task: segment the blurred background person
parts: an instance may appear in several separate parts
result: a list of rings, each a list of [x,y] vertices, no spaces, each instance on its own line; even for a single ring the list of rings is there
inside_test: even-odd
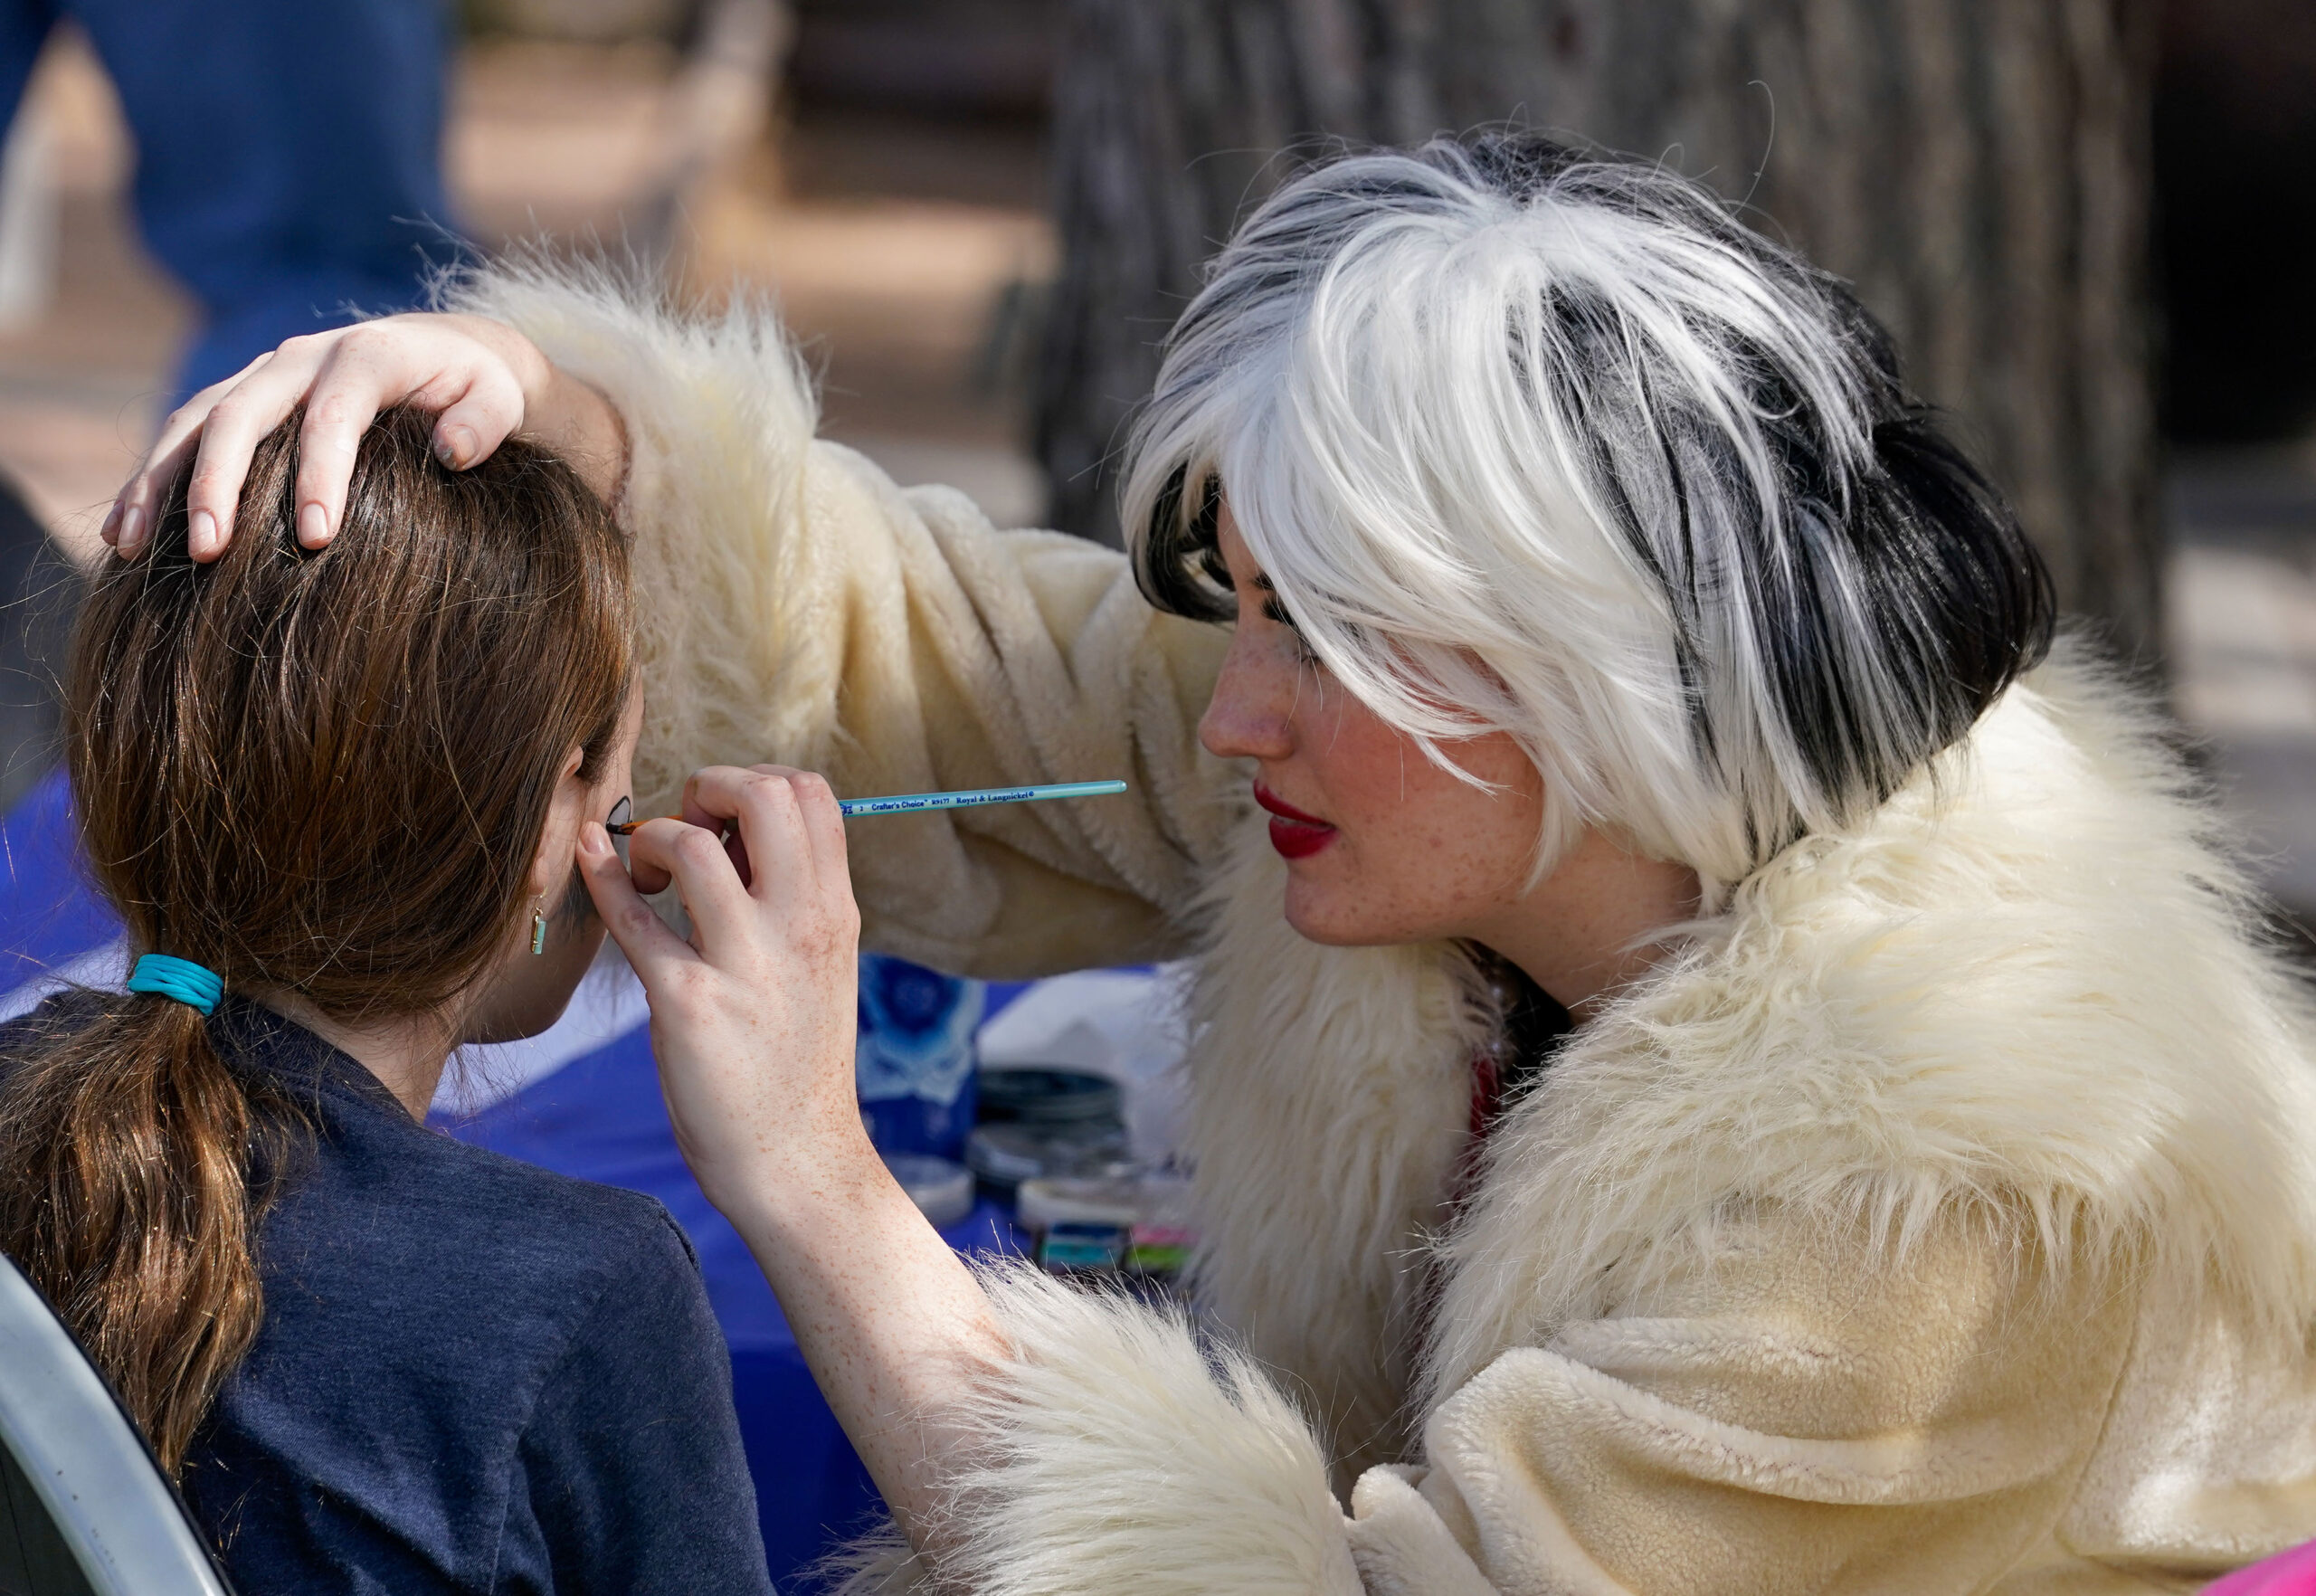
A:
[[[8,134],[0,169],[0,335],[50,324],[60,308],[60,277],[83,248],[61,213],[62,144],[98,125],[113,155],[103,174],[107,206],[134,210],[136,245],[114,220],[115,237],[166,274],[171,315],[142,333],[138,392],[167,404],[233,373],[290,337],[421,302],[432,264],[457,252],[441,161],[446,69],[454,20],[441,0],[0,0],[0,130]],[[57,511],[0,477],[0,599],[13,605],[0,632],[0,801],[11,797],[45,765],[54,717],[46,686],[60,627],[33,598],[56,587],[41,523]],[[36,370],[77,386],[122,333],[109,327],[92,340],[68,323]],[[88,305],[92,319],[139,321],[134,295],[123,303],[116,267]],[[88,102],[99,75],[112,88],[99,114]],[[40,95],[28,95],[43,59],[50,64]]]
[[[68,19],[103,65],[137,151],[132,199],[142,244],[193,297],[198,311],[170,386],[179,397],[224,377],[290,337],[420,301],[430,254],[446,254],[452,221],[441,171],[444,78],[451,21],[440,0],[0,0],[0,125],[13,123],[48,37]]]

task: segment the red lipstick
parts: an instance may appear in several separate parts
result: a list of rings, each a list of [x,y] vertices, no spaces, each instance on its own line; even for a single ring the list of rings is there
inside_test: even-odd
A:
[[[1276,850],[1288,860],[1305,858],[1318,852],[1334,840],[1338,831],[1331,824],[1286,803],[1258,783],[1253,786],[1253,795],[1258,805],[1273,816],[1269,823],[1269,838]]]

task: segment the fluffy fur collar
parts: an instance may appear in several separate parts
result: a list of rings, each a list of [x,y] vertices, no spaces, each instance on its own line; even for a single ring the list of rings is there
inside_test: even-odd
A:
[[[2255,907],[2204,803],[2149,713],[2064,649],[1926,774],[1851,831],[1805,840],[1742,885],[1677,955],[1577,1036],[1494,1136],[1479,1192],[1448,1245],[1435,1343],[1419,1371],[1407,1344],[1424,1283],[1422,1255],[1466,1123],[1468,1060],[1487,1026],[1453,948],[1334,950],[1305,944],[1278,920],[1279,872],[1252,830],[1219,879],[1195,1019],[1191,1117],[1210,1251],[1201,1279],[1209,1298],[1263,1358],[1302,1378],[1353,1462],[1404,1439],[1384,1421],[1410,1389],[1445,1395],[1506,1348],[1605,1311],[1711,1250],[1715,1225],[1737,1206],[1772,1202],[1870,1231],[1897,1249],[1958,1211],[2008,1227],[2059,1265],[2129,1249],[2186,1289],[2223,1291],[2251,1322],[2295,1331],[2316,1314],[2316,1087],[2299,983],[2258,943]]]
[[[1210,929],[1192,986],[1186,1149],[1194,1163],[1201,1247],[1197,1295],[1267,1365],[1299,1379],[1303,1401],[1332,1439],[1341,1485],[1369,1465],[1405,1455],[1404,1407],[1429,1276],[1427,1252],[1470,1125],[1471,1062],[1492,1026],[1457,951],[1439,945],[1337,950],[1304,940],[1280,918],[1286,873],[1258,812],[1239,826],[1206,901]]]

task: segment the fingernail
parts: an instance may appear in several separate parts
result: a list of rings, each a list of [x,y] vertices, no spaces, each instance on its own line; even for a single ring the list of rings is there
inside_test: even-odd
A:
[[[300,544],[308,548],[318,548],[328,540],[328,529],[325,509],[319,503],[308,503],[300,507],[298,515],[298,535]]]
[[[582,829],[578,841],[579,850],[585,853],[600,857],[612,851],[607,831],[601,822],[588,822]]]
[[[117,545],[118,549],[125,556],[135,552],[142,544],[144,527],[144,515],[140,506],[129,505],[123,510]]]
[[[196,559],[206,554],[215,546],[217,536],[215,517],[210,512],[204,509],[192,512],[188,525],[188,550]]]
[[[471,430],[463,426],[454,426],[445,430],[437,440],[436,450],[438,457],[446,467],[454,470],[462,469],[467,461],[471,458],[476,443],[475,436]]]

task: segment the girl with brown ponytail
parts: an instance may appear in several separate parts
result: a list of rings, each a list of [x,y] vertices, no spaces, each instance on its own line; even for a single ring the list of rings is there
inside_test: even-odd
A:
[[[341,537],[313,552],[294,537],[297,417],[266,439],[241,497],[242,539],[214,565],[190,559],[182,488],[144,558],[109,564],[85,598],[69,668],[67,756],[88,858],[145,968],[191,974],[122,995],[68,993],[0,1034],[0,1246],[45,1293],[116,1389],[244,1591],[768,1589],[722,1349],[688,1244],[656,1202],[517,1164],[427,1131],[422,1116],[454,1047],[535,1034],[555,1020],[603,942],[603,926],[573,870],[577,836],[624,794],[637,723],[626,546],[601,502],[562,460],[516,444],[481,470],[453,474],[431,457],[427,419],[393,411],[360,443]]]

